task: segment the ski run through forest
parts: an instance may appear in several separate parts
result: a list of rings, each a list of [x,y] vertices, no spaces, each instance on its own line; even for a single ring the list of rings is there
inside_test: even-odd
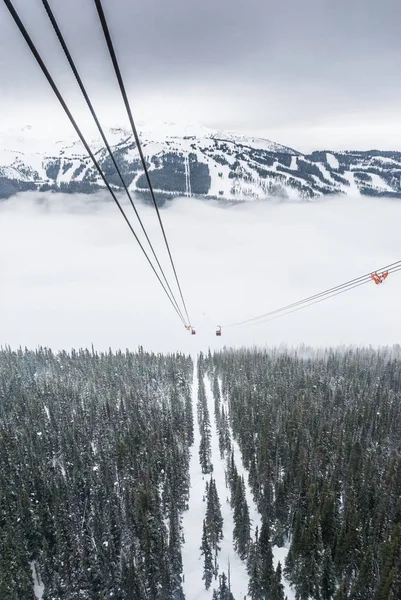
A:
[[[141,347],[135,352],[61,351],[0,348],[0,600],[286,600],[400,600],[401,591],[401,348],[281,349],[230,349],[194,356],[148,353]]]
[[[212,598],[212,591],[216,586],[216,578],[224,572],[229,580],[229,586],[235,600],[248,600],[248,588],[249,578],[245,564],[234,550],[233,530],[234,526],[232,509],[230,505],[230,491],[227,481],[227,469],[225,457],[220,455],[214,400],[209,378],[205,374],[202,382],[205,387],[207,402],[207,410],[210,420],[211,465],[213,469],[210,475],[203,474],[198,452],[201,440],[200,427],[196,417],[196,409],[198,405],[198,370],[195,362],[192,392],[192,404],[194,411],[194,444],[192,448],[190,466],[190,480],[191,484],[188,511],[184,513],[183,530],[185,542],[183,546],[183,556],[184,592],[187,600],[207,600]],[[220,501],[223,521],[223,537],[219,545],[220,549],[217,556],[218,571],[214,577],[210,588],[206,591],[203,580],[204,562],[199,543],[202,536],[202,527],[206,514],[206,483],[210,482],[211,476],[215,482]],[[247,504],[249,508],[251,526],[253,531],[261,524],[260,517],[248,484],[247,474],[242,462],[241,455],[238,445],[233,438],[231,428],[227,425],[239,477],[244,477]],[[274,547],[273,552],[275,568],[279,559],[283,562],[288,550]],[[221,406],[223,407],[229,424],[230,419],[228,400],[221,395]],[[288,600],[294,599],[295,595],[288,583],[284,580],[284,587]]]

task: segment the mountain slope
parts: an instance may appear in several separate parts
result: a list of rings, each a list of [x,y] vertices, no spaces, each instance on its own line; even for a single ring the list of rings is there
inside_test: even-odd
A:
[[[401,152],[372,150],[339,152],[317,151],[304,155],[292,149],[266,139],[250,137],[230,132],[220,132],[196,126],[164,123],[155,127],[142,125],[139,129],[143,150],[148,164],[153,186],[160,199],[185,195],[234,201],[259,200],[274,196],[293,199],[306,199],[329,194],[360,194],[401,198]],[[74,139],[58,142],[41,140],[29,126],[18,132],[0,133],[0,198],[6,198],[19,191],[30,190],[54,190],[89,193],[103,187],[101,179],[80,143]],[[107,135],[127,185],[135,192],[147,192],[146,181],[132,134],[123,128],[115,128],[107,131]],[[99,139],[90,140],[97,159],[116,190],[122,187],[111,160]]]

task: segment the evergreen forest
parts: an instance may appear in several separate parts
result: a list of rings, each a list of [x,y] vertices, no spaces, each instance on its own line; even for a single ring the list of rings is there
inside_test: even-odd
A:
[[[245,567],[247,575],[247,600],[285,600],[284,582],[290,583],[295,600],[401,600],[401,359],[399,349],[329,349],[317,351],[265,349],[224,350],[191,357],[180,354],[153,354],[140,348],[135,352],[98,352],[93,349],[54,353],[49,348],[11,350],[0,349],[0,600],[193,600],[184,586],[188,558],[200,562],[198,589],[212,600],[245,600],[231,589],[230,568],[219,560],[222,544],[228,533],[223,504],[227,502],[232,515],[232,551]],[[184,521],[192,500],[191,491],[203,489],[202,513],[197,526],[197,556],[187,557]],[[224,465],[226,498],[221,496],[212,450],[214,440]],[[202,481],[191,481],[191,458],[200,466]],[[275,547],[287,549],[285,561],[274,565],[273,555]],[[250,493],[258,515],[258,525],[249,498]]]

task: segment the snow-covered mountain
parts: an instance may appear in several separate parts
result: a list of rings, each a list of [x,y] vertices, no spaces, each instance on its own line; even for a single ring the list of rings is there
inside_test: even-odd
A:
[[[152,184],[160,199],[185,195],[234,201],[260,200],[274,196],[293,199],[306,199],[329,194],[358,194],[401,198],[401,152],[389,151],[316,151],[306,155],[266,139],[251,137],[231,132],[217,131],[189,124],[162,123],[156,126],[142,125],[138,128],[144,154],[148,162]],[[0,198],[6,198],[19,191],[28,190],[54,190],[89,193],[105,186],[80,142],[74,137],[61,141],[45,139],[29,126],[20,130],[0,133]],[[107,136],[129,189],[136,192],[147,192],[147,185],[132,133],[124,128],[107,129]],[[116,189],[123,187],[100,138],[93,138],[90,143],[101,166]]]

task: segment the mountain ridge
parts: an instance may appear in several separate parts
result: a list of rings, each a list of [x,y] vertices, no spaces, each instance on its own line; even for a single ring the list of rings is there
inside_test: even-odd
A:
[[[236,202],[263,200],[273,197],[294,200],[308,200],[327,195],[365,195],[401,198],[401,152],[381,150],[347,150],[343,151],[317,150],[306,154],[268,139],[226,131],[213,130],[199,125],[166,122],[156,126],[141,124],[138,128],[143,152],[148,165],[153,187],[161,202],[179,196],[190,196]],[[27,126],[18,131],[0,132],[0,198],[7,198],[20,191],[29,190],[91,193],[105,186],[78,139],[71,136],[64,140],[35,135],[34,128]],[[132,133],[123,127],[113,127],[106,130],[106,134],[127,185],[132,192],[147,195],[146,180]],[[91,136],[90,144],[100,165],[116,190],[123,189],[110,158],[100,138]]]

